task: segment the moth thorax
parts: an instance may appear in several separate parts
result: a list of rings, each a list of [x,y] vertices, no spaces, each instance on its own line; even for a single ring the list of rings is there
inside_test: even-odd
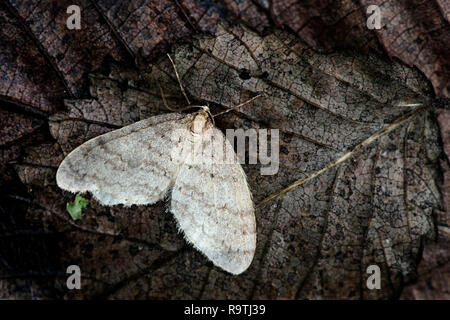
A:
[[[191,132],[195,135],[201,135],[205,130],[207,126],[208,122],[208,115],[203,110],[201,111],[200,111],[196,114],[191,126]]]

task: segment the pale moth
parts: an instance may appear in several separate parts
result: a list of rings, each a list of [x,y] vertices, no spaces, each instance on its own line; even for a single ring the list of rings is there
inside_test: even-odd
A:
[[[252,262],[256,245],[256,226],[253,202],[244,171],[238,161],[231,144],[214,125],[213,117],[206,106],[198,106],[200,110],[189,115],[176,112],[152,117],[91,139],[70,152],[59,166],[56,176],[57,185],[61,188],[76,193],[90,192],[102,205],[109,206],[121,204],[125,206],[152,204],[163,199],[171,189],[170,209],[187,241],[201,252],[217,266],[233,274],[239,274],[245,271]],[[169,55],[182,91],[190,106],[189,100],[181,84],[175,65]],[[232,110],[255,99],[260,95],[228,110]],[[228,155],[225,161],[216,155]],[[160,88],[163,99],[167,107],[163,94]]]

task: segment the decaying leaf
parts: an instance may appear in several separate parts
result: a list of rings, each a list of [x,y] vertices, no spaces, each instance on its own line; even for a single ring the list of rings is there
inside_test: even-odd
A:
[[[450,265],[448,262],[450,259],[450,240],[440,238],[437,242],[433,241],[428,241],[425,243],[422,260],[419,265],[418,272],[419,277],[418,280],[410,283],[406,283],[400,299],[431,300],[446,300],[450,299]]]
[[[443,205],[445,211],[450,215],[450,111],[443,109],[438,109],[436,112],[438,116],[437,120],[438,120],[440,126],[441,138],[442,138],[445,157],[441,162],[442,169],[444,178],[442,187]],[[443,224],[450,228],[450,216],[447,219],[443,221]],[[446,232],[450,239],[450,229]]]
[[[215,268],[195,250],[185,245],[163,203],[147,206],[106,208],[91,200],[89,213],[81,221],[71,222],[64,213],[66,203],[71,196],[61,191],[50,178],[46,184],[33,184],[43,167],[49,170],[45,177],[54,177],[54,162],[17,165],[22,181],[32,183],[34,201],[29,209],[29,216],[44,220],[49,229],[63,231],[61,264],[78,264],[86,276],[79,291],[68,292],[61,286],[58,293],[77,298],[286,298],[393,298],[401,292],[403,278],[415,276],[423,238],[435,236],[434,209],[441,207],[441,196],[437,188],[438,162],[441,152],[433,110],[434,106],[426,80],[415,70],[372,54],[362,55],[355,52],[319,54],[286,32],[276,31],[262,37],[242,27],[226,28],[220,24],[215,37],[197,36],[191,43],[175,47],[173,57],[191,100],[209,103],[213,114],[247,100],[257,92],[265,92],[267,96],[215,119],[219,128],[274,128],[280,130],[280,167],[277,175],[261,176],[259,165],[244,165],[256,206],[258,241],[254,262],[245,273],[236,277]],[[165,57],[158,62],[140,70],[128,70],[112,65],[107,73],[90,75],[91,99],[66,100],[67,110],[51,116],[50,131],[58,143],[44,146],[63,157],[80,144],[95,136],[148,117],[166,112],[157,84],[161,84],[171,108],[183,108],[185,104],[169,61]],[[381,290],[369,290],[366,285],[367,267],[375,264],[381,268]]]
[[[277,24],[286,26],[296,33],[309,44],[319,49],[330,50],[341,47],[348,47],[359,48],[363,50],[373,49],[385,52],[391,56],[399,58],[405,63],[418,67],[432,83],[438,95],[449,97],[449,59],[447,58],[450,47],[449,35],[450,28],[448,10],[448,2],[440,0],[393,0],[389,1],[373,0],[350,1],[346,0],[326,0],[318,2],[313,0],[298,1],[294,0],[272,0],[270,9],[271,15]],[[368,10],[370,6],[376,6],[380,24],[379,28],[368,29],[366,21],[374,19],[374,9]]]
[[[405,288],[402,293],[401,299],[429,299],[448,300],[450,297],[450,212],[450,169],[449,165],[450,153],[450,111],[447,109],[436,110],[438,124],[439,123],[445,156],[440,160],[443,174],[443,180],[441,188],[444,211],[436,210],[437,241],[426,241],[424,245],[423,256],[418,269],[419,278],[417,282],[407,283]]]

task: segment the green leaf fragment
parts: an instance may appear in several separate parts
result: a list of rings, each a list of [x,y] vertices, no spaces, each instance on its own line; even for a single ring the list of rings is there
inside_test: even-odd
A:
[[[73,220],[76,220],[81,219],[82,215],[82,209],[86,208],[88,203],[88,201],[78,194],[77,194],[74,201],[72,202],[67,203],[66,208]]]

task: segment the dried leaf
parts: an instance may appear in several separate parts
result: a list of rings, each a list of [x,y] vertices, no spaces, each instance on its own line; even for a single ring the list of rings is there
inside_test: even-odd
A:
[[[423,237],[434,237],[433,209],[441,207],[441,197],[435,181],[439,176],[438,161],[441,151],[438,141],[438,129],[433,118],[434,103],[427,94],[426,81],[417,71],[374,55],[363,55],[353,52],[341,52],[327,55],[319,54],[287,33],[280,31],[261,37],[240,26],[229,29],[219,25],[216,37],[198,36],[189,44],[175,47],[174,59],[191,100],[209,102],[213,114],[238,104],[259,92],[265,92],[267,96],[215,119],[219,128],[280,128],[280,171],[274,176],[261,176],[258,165],[244,165],[254,199],[257,204],[258,246],[253,264],[242,276],[234,277],[214,267],[197,252],[185,244],[176,231],[176,225],[161,203],[152,206],[104,208],[91,199],[89,211],[83,219],[74,223],[64,215],[65,204],[70,197],[55,186],[55,182],[33,187],[34,200],[29,209],[29,216],[45,221],[47,228],[63,232],[61,265],[78,263],[87,276],[83,281],[81,291],[69,292],[62,288],[54,290],[69,297],[148,298],[391,298],[399,295],[404,277],[415,277]],[[51,116],[50,131],[59,144],[51,149],[61,158],[83,142],[100,134],[150,116],[166,112],[156,83],[161,83],[171,108],[183,108],[185,104],[168,59],[164,57],[148,71],[127,70],[113,65],[107,74],[95,74],[90,77],[92,99],[66,100],[67,111]],[[365,286],[367,266],[378,264],[382,271],[382,290],[370,290]],[[41,163],[20,171],[22,181],[36,181],[34,172],[44,166],[55,172],[54,163]]]
[[[109,0],[77,2],[82,10],[82,30],[70,30],[66,29],[67,9],[71,2],[54,0],[42,2],[9,0],[0,5],[0,20],[3,43],[0,57],[2,64],[0,76],[4,81],[0,84],[0,97],[14,113],[29,112],[36,117],[35,111],[41,117],[61,107],[61,97],[79,97],[87,95],[87,73],[99,68],[102,61],[111,56],[123,63],[132,62],[142,55],[150,58],[167,49],[169,45],[198,31],[214,33],[219,21],[231,23],[242,22],[261,33],[265,32],[275,25],[288,27],[314,48],[327,51],[342,47],[357,48],[366,52],[372,49],[397,57],[408,64],[416,66],[430,79],[438,95],[448,96],[449,89],[448,62],[446,55],[449,50],[449,3],[441,0],[429,1],[417,0],[411,1],[395,0],[387,2],[334,0],[321,1],[255,0],[200,1],[196,0],[164,1],[123,1],[119,4]],[[370,31],[366,26],[367,15],[366,11],[368,4],[380,6],[383,29]],[[14,160],[21,154],[23,143],[18,141],[2,148],[1,173],[8,161]],[[15,127],[26,129],[28,124],[22,122],[21,116],[17,116]]]
[[[45,48],[45,52],[57,73],[59,78],[63,80],[68,92],[76,96],[83,95],[87,83],[84,74],[98,68],[105,57],[109,55],[120,61],[124,55],[118,39],[114,35],[93,4],[85,0],[81,0],[76,3],[82,11],[80,30],[68,30],[66,23],[70,15],[67,12],[67,8],[75,3],[68,0],[47,1],[36,4],[31,1],[10,1],[11,11],[15,11],[22,20],[31,35],[41,47]]]
[[[450,203],[450,169],[449,165],[450,145],[450,132],[449,128],[450,118],[450,114],[449,110],[443,109],[436,110],[437,120],[440,126],[441,136],[443,142],[445,157],[440,161],[443,173],[443,181],[441,188],[444,211],[437,210],[436,222],[438,234],[438,241],[426,241],[424,247],[424,254],[418,270],[419,278],[417,282],[407,283],[406,287],[401,296],[402,299],[429,299],[448,300],[450,297]]]
[[[419,277],[417,281],[406,283],[405,288],[402,293],[401,299],[412,300],[446,300],[450,299],[450,240],[441,239],[437,242],[433,242],[429,241],[425,244],[423,257],[418,269]]]
[[[364,50],[374,49],[380,51],[385,51],[391,56],[397,57],[407,64],[416,66],[423,72],[432,83],[438,95],[449,97],[449,64],[448,53],[450,49],[450,28],[448,12],[450,10],[448,2],[437,0],[432,1],[420,0],[397,0],[393,1],[371,0],[351,1],[345,0],[307,1],[285,0],[274,0],[271,4],[270,12],[276,23],[287,26],[313,47],[327,51],[342,47],[352,47]],[[380,29],[369,30],[366,26],[366,22],[373,13],[367,14],[367,8],[372,5],[378,6],[381,16]]]
[[[12,14],[8,9],[6,3],[0,4],[0,37],[2,40],[0,44],[0,59],[1,63],[0,72],[0,101],[9,100],[18,104],[15,110],[20,111],[19,106],[27,106],[31,109],[46,112],[52,112],[56,110],[56,103],[64,96],[64,88],[57,75],[35,45],[32,39],[22,27],[19,19]]]
[[[440,126],[441,140],[442,138],[444,152],[445,156],[440,162],[443,173],[443,181],[441,185],[441,189],[443,200],[443,206],[444,210],[438,213],[437,221],[438,225],[438,229],[442,237],[450,241],[450,111],[445,109],[440,109],[436,110],[437,120]]]

